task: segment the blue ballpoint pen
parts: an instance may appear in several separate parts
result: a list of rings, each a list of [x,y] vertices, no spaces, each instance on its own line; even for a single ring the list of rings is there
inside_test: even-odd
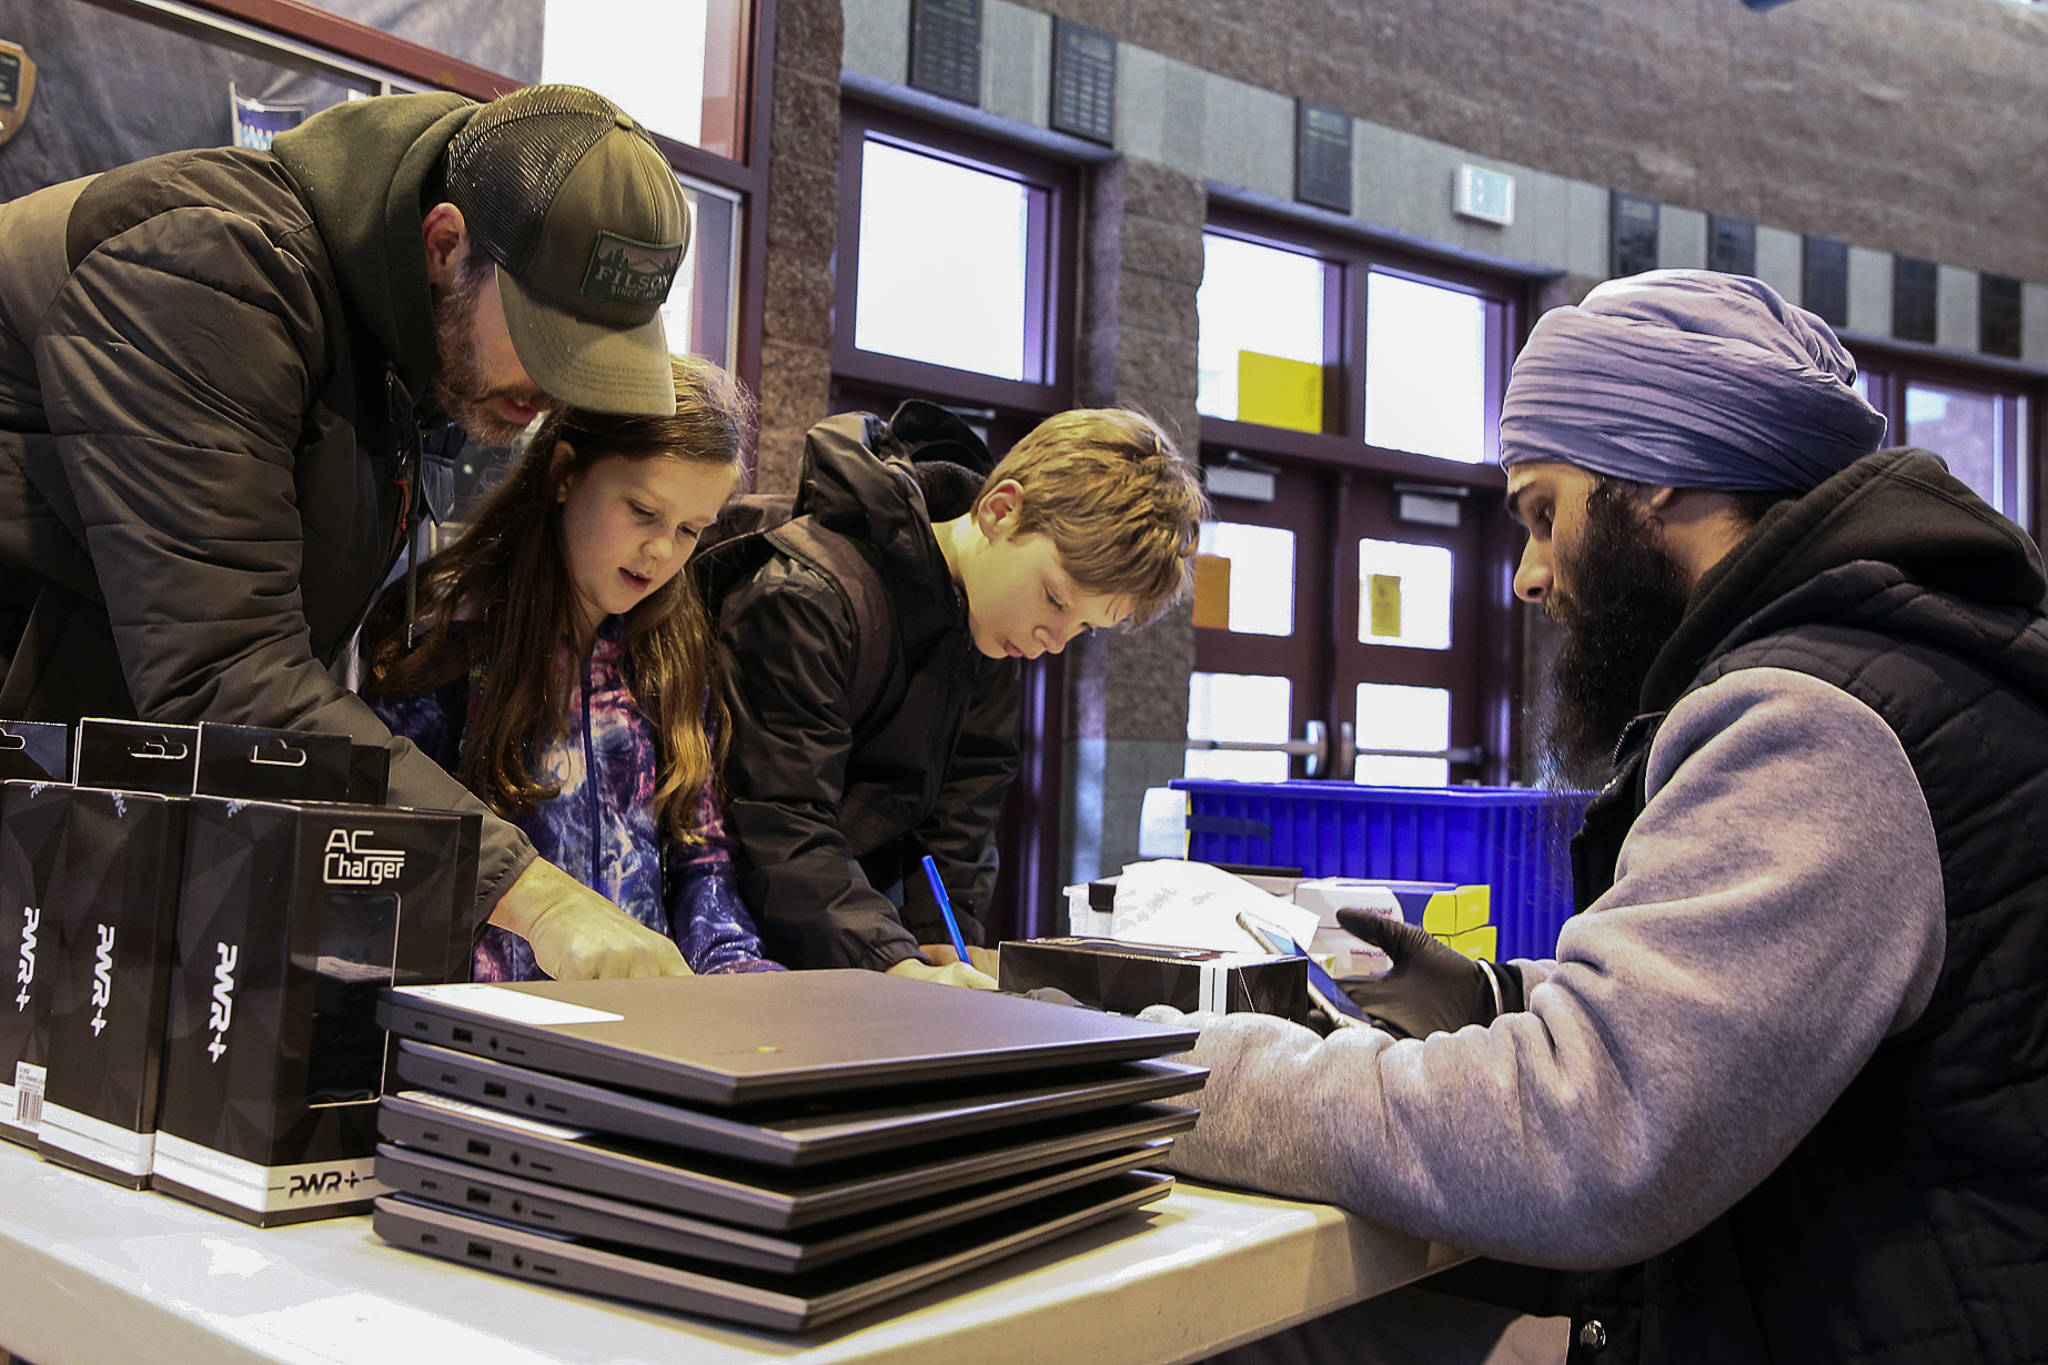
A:
[[[952,944],[961,963],[972,966],[972,962],[960,931],[956,917],[931,855],[925,855],[922,860],[926,875]]]

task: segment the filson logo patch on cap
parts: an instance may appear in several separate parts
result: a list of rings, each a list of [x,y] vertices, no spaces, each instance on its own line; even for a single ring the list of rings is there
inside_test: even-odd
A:
[[[683,255],[684,246],[644,243],[607,231],[600,231],[579,292],[588,297],[631,307],[659,306],[666,298]]]

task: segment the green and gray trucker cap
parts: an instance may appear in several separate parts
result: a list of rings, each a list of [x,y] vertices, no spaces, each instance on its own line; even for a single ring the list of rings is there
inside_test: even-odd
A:
[[[473,241],[496,262],[504,312],[516,354],[535,384],[560,403],[595,412],[672,416],[676,403],[669,349],[659,312],[685,256],[691,226],[687,203],[665,159],[642,128],[608,99],[581,87],[557,84],[526,87],[483,105],[447,147],[447,199],[462,211]]]

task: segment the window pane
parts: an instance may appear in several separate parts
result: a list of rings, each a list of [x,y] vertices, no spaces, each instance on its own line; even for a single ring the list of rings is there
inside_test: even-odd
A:
[[[1362,643],[1443,650],[1451,647],[1452,552],[1445,547],[1365,539],[1359,541],[1360,609],[1358,637]]]
[[[1367,319],[1366,439],[1367,444],[1478,464],[1490,458],[1486,428],[1486,321],[1484,300],[1471,295],[1374,271],[1368,282]]]
[[[307,0],[320,8],[522,83],[567,82],[598,90],[654,131],[726,157],[736,157],[744,91],[738,57],[749,18],[749,0],[431,0]]]
[[[1188,737],[1242,741],[1285,742],[1290,738],[1291,679],[1285,677],[1195,672],[1190,679]],[[1283,781],[1288,779],[1289,756],[1283,752],[1188,751],[1184,771],[1188,777],[1256,781]]]
[[[38,67],[31,115],[0,154],[0,203],[52,184],[174,150],[231,145],[237,140],[229,87],[242,97],[309,116],[347,99],[376,93],[377,82],[179,17],[142,8],[39,2],[0,5],[0,36],[23,47]]]
[[[1359,749],[1388,749],[1440,753],[1449,747],[1451,693],[1447,689],[1415,686],[1366,683],[1357,686],[1355,728]],[[1360,754],[1353,779],[1362,784],[1408,786],[1447,786],[1449,761],[1438,758],[1405,758],[1379,754]]]
[[[1320,365],[1324,363],[1324,263],[1315,257],[1218,235],[1205,235],[1205,271],[1198,293],[1198,409],[1202,414],[1235,420],[1239,414],[1238,389],[1239,352],[1247,351]]]
[[[693,222],[690,245],[683,269],[679,271],[661,313],[670,350],[702,355],[730,369],[734,363],[735,307],[740,211],[736,201],[726,193],[684,182],[682,188],[691,209]]]
[[[1026,308],[1032,292],[1028,275],[1028,238],[1032,188],[1010,179],[870,139],[863,149],[855,339],[858,348],[1015,380],[1028,379],[1025,352]]]
[[[703,129],[708,6],[705,0],[546,0],[540,78],[543,82],[576,84],[600,91],[648,127],[691,145],[699,145]]]
[[[2013,489],[2007,487],[2005,452],[2012,437],[2003,416],[2005,405],[1996,394],[1942,388],[1918,382],[1908,382],[1905,395],[1905,443],[1930,450],[1946,459],[1952,473],[1997,509],[2010,515],[2019,513]]]
[[[1446,760],[1426,758],[1409,758],[1379,755],[1361,755],[1356,761],[1354,780],[1358,784],[1376,786],[1443,787],[1449,784],[1449,765]]]
[[[1295,534],[1285,529],[1238,523],[1212,522],[1202,524],[1198,550],[1230,560],[1229,631],[1278,636],[1292,635],[1295,592]]]

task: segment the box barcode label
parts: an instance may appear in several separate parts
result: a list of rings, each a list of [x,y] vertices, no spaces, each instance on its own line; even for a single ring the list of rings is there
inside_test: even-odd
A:
[[[46,1068],[25,1062],[16,1062],[13,1122],[20,1127],[33,1129],[40,1123]]]

